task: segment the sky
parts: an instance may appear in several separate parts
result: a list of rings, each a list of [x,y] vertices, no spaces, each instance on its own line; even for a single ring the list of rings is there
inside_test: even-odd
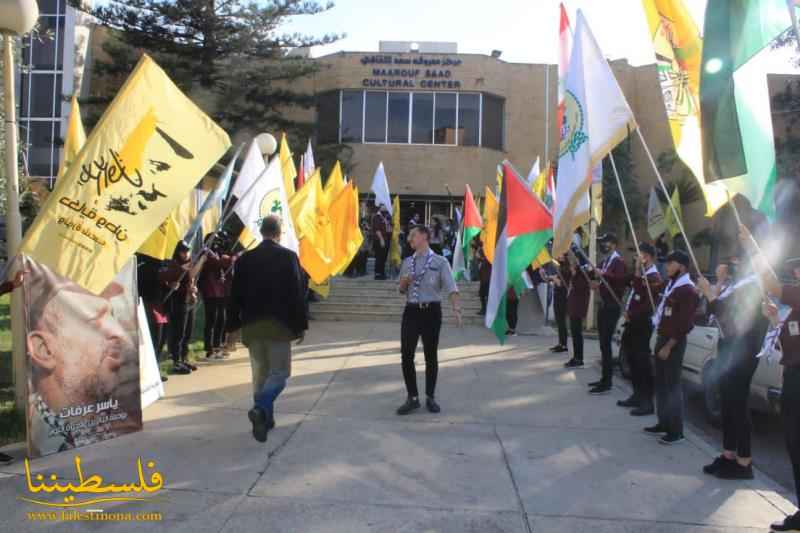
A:
[[[559,0],[334,0],[335,8],[318,15],[293,17],[282,30],[319,36],[328,33],[346,33],[346,38],[324,47],[316,47],[311,53],[316,57],[340,51],[378,51],[379,41],[445,41],[458,42],[458,52],[488,54],[495,49],[503,51],[501,59],[510,62],[537,63],[556,63],[558,50]],[[627,58],[632,65],[652,64],[654,56],[641,0],[571,0],[565,3],[574,29],[576,9],[582,10],[605,55],[610,59]],[[775,73],[798,72],[791,64],[792,50],[785,49],[769,52],[770,71]],[[706,0],[684,0],[701,29]]]

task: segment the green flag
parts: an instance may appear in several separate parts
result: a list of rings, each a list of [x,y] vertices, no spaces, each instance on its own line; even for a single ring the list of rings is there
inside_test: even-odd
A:
[[[752,206],[770,217],[774,214],[773,190],[776,178],[775,154],[770,109],[770,102],[764,63],[756,55],[792,24],[786,0],[727,0],[708,3],[706,8],[700,90],[703,156],[706,183],[721,179],[731,192],[741,194],[749,200]]]

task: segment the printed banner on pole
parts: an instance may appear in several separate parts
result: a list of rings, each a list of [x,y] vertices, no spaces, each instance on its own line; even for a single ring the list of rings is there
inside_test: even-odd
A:
[[[84,147],[51,193],[21,246],[21,252],[96,294],[100,294],[135,252],[230,146],[229,136],[187,98],[152,59],[144,55],[91,134]]]
[[[27,435],[29,456],[33,458],[80,447],[141,430],[142,424],[137,306],[135,295],[135,261],[129,261],[100,295],[96,295],[30,258],[24,257],[26,280],[24,287],[28,381]]]

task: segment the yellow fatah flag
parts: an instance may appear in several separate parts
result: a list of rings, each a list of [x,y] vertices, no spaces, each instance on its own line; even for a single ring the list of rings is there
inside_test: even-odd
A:
[[[495,196],[487,186],[485,192],[485,200],[483,218],[484,226],[481,235],[481,241],[483,245],[484,254],[489,262],[493,264],[496,239],[497,228],[499,209],[499,204]]]
[[[664,218],[667,229],[671,236],[674,237],[681,233],[679,225],[671,208],[668,205],[665,211]],[[672,205],[674,206],[678,216],[682,220],[682,210],[680,200],[679,190],[676,185],[671,198]]]
[[[86,141],[86,134],[82,122],[77,98],[74,94],[71,100],[71,106],[70,113],[63,151],[63,155],[58,173],[59,178],[64,175],[67,168],[76,158]]]
[[[182,239],[188,231],[197,212],[197,208],[195,200],[195,194],[190,194],[185,197],[176,208],[167,218],[150,236],[136,252],[161,260],[170,259],[178,242]]]
[[[309,289],[310,289],[319,295],[324,299],[327,299],[329,295],[331,286],[330,277],[327,280],[320,284],[315,283],[312,278],[309,281]]]
[[[279,156],[281,164],[282,173],[287,194],[290,199],[295,192],[295,179],[297,176],[297,171],[293,160],[293,156],[288,144],[286,133],[283,133],[281,138],[279,150]]]
[[[332,202],[329,209],[329,215],[333,229],[335,247],[331,270],[331,275],[339,275],[348,267],[358,251],[363,241],[363,236],[360,229],[359,218],[358,191],[349,183]]]
[[[345,186],[344,177],[341,168],[340,162],[337,160],[324,186],[324,190],[326,201],[326,205],[330,205],[339,195],[344,190]]]
[[[711,216],[728,201],[724,186],[719,183],[705,185],[701,138],[700,85],[703,43],[699,30],[683,0],[642,0],[655,51],[657,66],[672,136],[677,154],[692,172],[703,190],[707,206],[706,216]],[[735,189],[737,178],[724,181],[725,185]]]
[[[550,166],[548,163],[533,182],[532,186],[532,190],[536,196],[546,204],[545,199],[547,192],[548,180],[550,172]],[[531,264],[532,268],[537,269],[551,262],[552,258],[546,246],[541,251],[535,260]]]
[[[401,246],[400,248],[399,236],[401,228],[399,196],[395,195],[393,202],[392,225],[392,233],[389,254],[389,264],[393,266],[399,267],[402,261]]]
[[[149,56],[144,55],[87,140],[84,147],[57,183],[23,241],[20,252],[49,267],[55,272],[72,280],[94,293],[101,293],[133,254],[163,222],[230,146],[228,135],[188,99]]]
[[[322,284],[332,275],[332,265],[335,253],[335,248],[332,225],[328,214],[328,210],[324,203],[324,194],[321,183],[319,172],[316,172],[290,200],[290,207],[295,227],[296,234],[300,242],[299,259],[302,266],[316,284]]]

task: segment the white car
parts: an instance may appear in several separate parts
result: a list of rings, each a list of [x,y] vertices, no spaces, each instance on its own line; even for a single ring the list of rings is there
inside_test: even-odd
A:
[[[712,423],[719,423],[720,417],[719,375],[723,365],[717,358],[717,344],[719,337],[719,329],[706,323],[705,317],[700,317],[696,322],[694,329],[688,334],[686,351],[683,364],[683,380],[702,390],[707,415]],[[758,412],[778,413],[782,381],[782,368],[779,363],[761,359],[751,384],[750,407]],[[625,318],[620,318],[614,337],[614,343],[618,346],[620,367],[624,377],[630,379],[630,365],[627,355],[621,347],[621,337]]]

